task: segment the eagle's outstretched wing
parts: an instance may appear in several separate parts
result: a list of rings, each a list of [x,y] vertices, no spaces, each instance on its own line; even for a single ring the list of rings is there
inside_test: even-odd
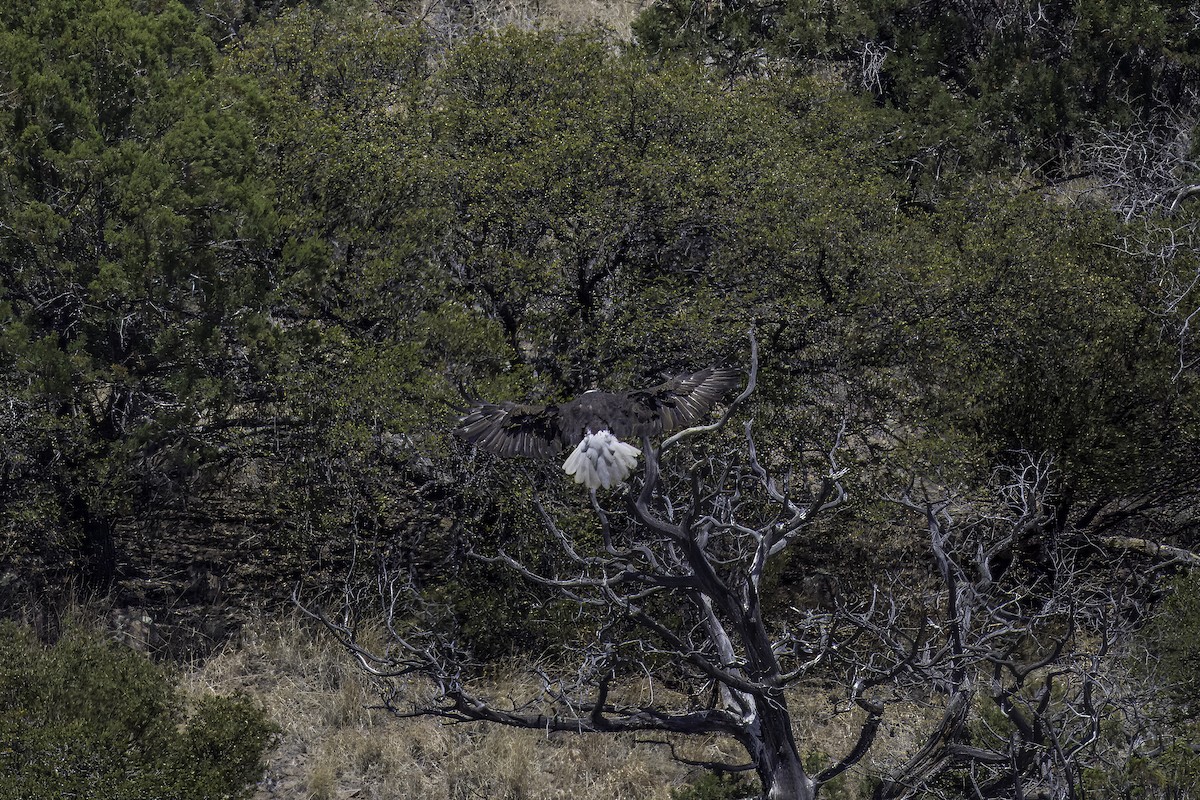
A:
[[[496,404],[475,402],[456,428],[455,435],[502,456],[549,457],[577,444],[589,434],[609,430],[620,439],[639,438],[672,432],[701,421],[722,397],[741,382],[741,371],[734,369],[710,368],[688,375],[684,375],[649,389],[618,393],[590,392],[562,405],[525,405],[506,401]]]
[[[673,432],[701,421],[728,392],[741,383],[741,370],[725,368],[709,368],[692,374],[680,376],[660,385],[647,389],[627,392],[625,425],[616,425],[627,430],[613,430],[620,438],[652,436]]]
[[[555,455],[563,449],[560,439],[559,410],[556,405],[526,405],[506,401],[496,404],[477,402],[461,420],[455,431],[456,435],[485,449],[503,456],[545,457]]]

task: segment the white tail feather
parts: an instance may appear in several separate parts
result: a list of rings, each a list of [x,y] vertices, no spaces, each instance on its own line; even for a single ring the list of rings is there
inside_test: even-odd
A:
[[[574,477],[576,483],[580,483],[593,490],[603,487],[608,489],[625,480],[631,472],[641,454],[639,449],[619,440],[610,431],[604,430],[597,433],[588,433],[563,463],[564,472]]]

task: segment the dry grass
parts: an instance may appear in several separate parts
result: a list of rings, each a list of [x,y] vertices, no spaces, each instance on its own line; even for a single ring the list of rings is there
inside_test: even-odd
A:
[[[636,15],[650,4],[650,0],[533,0],[539,5],[542,15],[566,25],[582,27],[591,24],[599,24],[612,29],[623,38],[630,38],[630,26]]]
[[[251,631],[185,677],[185,687],[193,694],[242,690],[259,698],[282,731],[278,745],[269,755],[267,772],[255,800],[341,800],[345,798],[402,800],[488,798],[519,800],[593,798],[606,800],[668,798],[672,787],[684,784],[693,772],[671,760],[666,749],[638,744],[626,736],[555,734],[478,725],[448,725],[436,719],[400,719],[370,707],[379,703],[371,685],[343,652],[293,619]]]
[[[541,25],[560,25],[569,28],[580,29],[598,26],[612,30],[618,37],[628,40],[632,36],[631,25],[638,14],[654,0],[478,0],[470,4],[453,3],[448,0],[408,0],[399,4],[413,18],[425,21],[435,27],[449,14],[473,30],[486,30],[506,27],[531,28]]]
[[[500,800],[578,799],[615,800],[667,800],[672,790],[699,776],[699,772],[672,760],[668,748],[636,743],[631,736],[555,734],[476,724],[449,724],[433,718],[399,719],[382,709],[372,684],[332,640],[300,619],[284,619],[250,629],[202,665],[184,674],[184,686],[193,696],[242,690],[258,698],[282,732],[254,800],[403,800],[493,798]],[[930,710],[897,702],[889,704],[886,722],[869,757],[829,787],[825,793],[840,800],[858,800],[869,795],[870,772],[895,766],[920,745],[919,731],[928,730]],[[789,699],[801,748],[822,765],[850,750],[862,724],[862,711],[838,712],[827,695],[794,693]],[[679,743],[689,757],[738,762],[746,755],[731,741],[692,739]],[[522,674],[493,682],[492,687],[503,696],[520,696],[526,692]],[[631,694],[645,688],[630,686]]]
[[[267,759],[267,769],[253,800],[466,800],[471,797],[504,800],[668,800],[672,790],[700,776],[701,772],[672,760],[668,748],[636,743],[632,736],[552,734],[487,725],[447,724],[434,718],[398,719],[380,708],[376,688],[332,638],[299,616],[278,618],[249,627],[202,664],[180,670],[181,689],[193,699],[210,694],[248,693],[263,705],[282,733]],[[894,768],[921,745],[920,732],[929,730],[931,710],[893,701],[876,744],[868,758],[824,791],[831,800],[861,800],[869,795],[869,773]],[[838,712],[828,694],[795,692],[789,697],[801,749],[822,764],[849,751],[858,734],[863,712]],[[85,627],[112,630],[117,638],[144,649],[146,644],[114,618],[112,610],[90,602],[74,602],[58,615]],[[675,742],[688,758],[741,762],[746,754],[731,740],[693,738]],[[494,677],[486,688],[498,696],[521,697],[530,691],[527,676],[515,667],[511,675]],[[632,684],[619,693],[628,701],[648,701],[647,686]]]

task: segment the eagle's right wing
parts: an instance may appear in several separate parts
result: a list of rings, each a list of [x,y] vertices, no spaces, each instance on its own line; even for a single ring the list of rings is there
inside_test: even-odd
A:
[[[554,455],[561,451],[559,408],[553,405],[526,405],[505,401],[498,404],[476,402],[455,428],[454,433],[465,440],[501,456],[545,457]]]

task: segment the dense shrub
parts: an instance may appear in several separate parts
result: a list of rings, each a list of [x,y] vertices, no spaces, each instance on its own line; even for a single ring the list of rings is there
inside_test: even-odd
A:
[[[1162,682],[1174,722],[1183,725],[1200,723],[1200,618],[1200,576],[1193,572],[1177,577],[1171,584],[1169,593],[1148,628],[1148,637],[1151,651],[1157,656],[1157,678]]]
[[[716,774],[710,773],[704,775],[694,782],[671,792],[671,800],[731,800],[748,797],[755,793],[756,787],[752,781],[744,777],[728,774]]]
[[[94,800],[142,800],[150,797],[195,800],[247,797],[263,770],[261,755],[276,731],[261,709],[244,696],[208,697],[188,710],[166,671],[140,653],[80,628],[73,628],[53,647],[44,647],[29,629],[8,621],[0,625],[0,800],[73,797]]]

